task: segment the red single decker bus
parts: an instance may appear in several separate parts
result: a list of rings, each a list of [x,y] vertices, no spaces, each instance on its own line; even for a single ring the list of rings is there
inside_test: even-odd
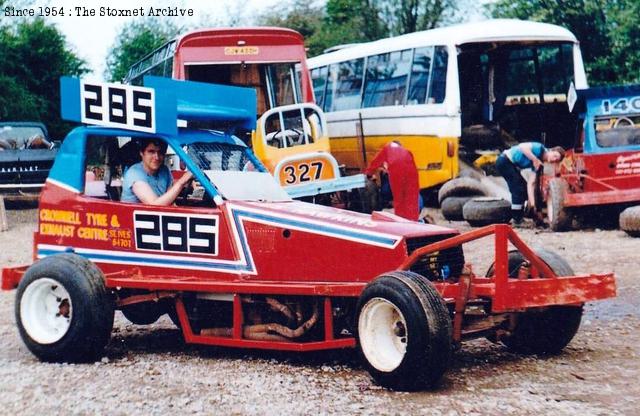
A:
[[[124,82],[135,85],[142,85],[143,75],[154,75],[178,79],[237,86],[254,87],[257,92],[257,111],[258,117],[271,108],[280,106],[314,101],[306,58],[303,36],[293,30],[283,28],[261,27],[250,28],[222,28],[198,30],[176,37],[149,54],[130,68]]]

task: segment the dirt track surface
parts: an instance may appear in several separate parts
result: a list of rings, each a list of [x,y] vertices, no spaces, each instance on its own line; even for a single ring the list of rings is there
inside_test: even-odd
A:
[[[615,272],[618,284],[618,298],[587,305],[580,331],[561,355],[546,358],[515,355],[502,346],[479,340],[463,344],[439,388],[433,391],[410,393],[392,392],[376,386],[360,366],[352,350],[315,354],[293,354],[260,352],[184,345],[180,334],[166,317],[148,327],[132,325],[117,312],[112,339],[101,362],[85,365],[50,364],[38,362],[21,342],[14,322],[13,307],[15,292],[0,292],[0,414],[40,415],[45,414],[187,414],[325,414],[564,415],[638,415],[640,411],[640,239],[632,239],[619,230],[593,230],[557,233],[526,229],[517,231],[527,243],[555,250],[564,256],[577,272]],[[10,230],[0,234],[0,267],[30,263],[36,209],[11,209],[9,213]],[[476,273],[486,270],[492,242],[483,240],[464,250]],[[448,224],[466,230],[464,223]]]

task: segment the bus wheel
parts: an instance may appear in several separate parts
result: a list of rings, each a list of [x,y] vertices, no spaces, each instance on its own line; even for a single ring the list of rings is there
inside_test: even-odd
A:
[[[451,351],[451,320],[443,300],[432,284],[423,276],[410,272],[403,271],[388,273],[380,276],[366,286],[359,299],[357,309],[356,335],[359,353],[368,371],[376,382],[382,386],[396,390],[417,390],[435,385],[449,366]]]
[[[16,320],[22,340],[30,351],[41,360],[57,362],[86,362],[99,358],[110,338],[114,316],[114,303],[111,295],[105,286],[103,274],[92,262],[73,254],[60,254],[42,259],[29,267],[18,287],[15,308]]]
[[[577,306],[554,306],[528,309],[527,311],[517,314],[515,326],[510,335],[500,339],[512,351],[524,354],[557,354],[568,345],[578,331],[583,311],[582,305]],[[560,256],[554,252],[542,249],[535,249],[536,254],[559,276],[571,276],[575,274],[569,264]],[[509,278],[517,278],[520,267],[525,260],[521,253],[517,251],[510,251],[508,259]],[[493,275],[493,264],[487,273],[487,277]]]
[[[571,227],[572,220],[572,216],[564,206],[564,197],[568,189],[566,181],[560,178],[554,178],[549,181],[547,201],[547,217],[550,227],[554,231],[565,231]]]
[[[620,215],[619,218],[619,227],[629,235],[633,237],[640,237],[640,206],[636,206],[625,209]]]

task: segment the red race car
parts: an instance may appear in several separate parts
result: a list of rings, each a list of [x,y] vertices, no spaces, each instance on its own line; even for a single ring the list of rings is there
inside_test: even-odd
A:
[[[149,78],[144,83],[155,88],[83,83],[69,78],[62,81],[64,117],[109,126],[78,128],[69,134],[61,147],[40,200],[38,229],[34,236],[34,265],[2,270],[2,288],[8,290],[17,287],[16,318],[23,341],[38,358],[47,361],[82,361],[99,359],[109,340],[116,308],[135,324],[151,324],[166,312],[183,333],[186,342],[221,346],[300,351],[357,347],[368,371],[379,384],[393,389],[412,390],[434,386],[449,366],[452,349],[467,338],[488,337],[523,353],[554,353],[564,349],[578,330],[585,302],[616,296],[614,275],[576,275],[563,259],[550,251],[531,251],[507,225],[493,225],[464,234],[448,228],[411,222],[387,213],[361,214],[292,200],[242,142],[227,132],[176,128],[175,118],[222,120],[227,128],[255,123],[251,90]],[[136,154],[129,148],[138,138],[157,137],[168,144],[199,184],[179,197],[174,205],[165,207],[119,202],[121,175]],[[465,262],[462,244],[493,234],[495,263],[485,275],[475,275]],[[161,102],[167,96],[175,112],[168,116],[157,109],[172,107]],[[121,110],[102,109],[107,102]],[[112,115],[122,116],[119,129]],[[161,127],[157,121],[174,120]]]

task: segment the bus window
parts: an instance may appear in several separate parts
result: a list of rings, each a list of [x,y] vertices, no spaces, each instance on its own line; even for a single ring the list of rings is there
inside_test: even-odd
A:
[[[313,86],[314,93],[316,102],[318,106],[322,108],[324,103],[324,96],[326,81],[327,81],[328,67],[324,66],[325,67],[317,68],[311,71],[311,75]]]
[[[271,90],[272,104],[272,108],[278,106],[293,104],[296,102],[295,92],[293,87],[294,83],[294,69],[292,64],[272,64],[270,65],[266,65],[266,69],[268,76],[268,80]]]
[[[176,41],[172,40],[154,51],[135,64],[130,68],[124,80],[125,83],[141,86],[145,75],[152,75],[172,78],[174,56],[176,45]]]
[[[434,59],[427,103],[440,103],[444,102],[446,90],[446,81],[447,71],[448,53],[445,46],[437,46],[435,49]]]
[[[341,62],[338,66],[337,78],[334,85],[335,91],[333,99],[332,111],[339,111],[360,108],[362,83],[363,79],[364,58]]]
[[[562,102],[566,101],[566,94],[573,79],[573,60],[571,43],[560,45],[550,45],[513,49],[509,55],[508,79],[506,105],[527,104],[539,104],[541,93],[545,103]]]
[[[547,103],[562,101],[566,101],[566,94],[573,79],[573,60],[572,45],[568,44],[538,47],[538,58],[543,80],[544,101]]]
[[[301,84],[302,82],[302,67],[300,63],[296,63],[293,73],[295,99],[295,103],[299,103],[303,102],[303,96]],[[308,68],[307,71],[308,74]]]
[[[324,111],[331,111],[333,104],[333,99],[334,91],[338,76],[339,68],[339,64],[332,64],[329,68],[328,72],[327,83],[325,91],[324,103],[323,107],[322,107]]]
[[[507,86],[506,91],[509,98],[510,104],[532,104],[538,101],[536,80],[534,58],[534,50],[530,48],[513,50],[509,55],[509,62],[507,78]]]
[[[363,107],[391,106],[404,105],[408,73],[410,72],[412,50],[403,50],[368,57],[363,103]]]
[[[204,65],[186,65],[186,76],[187,80],[228,85],[254,87],[257,93],[258,115],[273,107],[297,103],[299,89],[294,89],[294,84],[298,82],[294,72],[294,64],[284,63],[280,64],[226,64]]]
[[[407,104],[424,104],[426,98],[434,48],[432,47],[422,47],[416,49],[414,54]]]

